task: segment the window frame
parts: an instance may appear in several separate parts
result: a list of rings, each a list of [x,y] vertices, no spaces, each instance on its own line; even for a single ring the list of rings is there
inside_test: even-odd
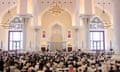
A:
[[[105,51],[105,35],[104,31],[94,31],[90,31],[90,35],[91,33],[92,32],[97,32],[102,33],[102,36],[103,40],[100,40],[101,36],[100,35],[99,41],[102,42],[103,42],[103,49],[101,49],[101,45],[99,50],[97,49],[91,48],[91,35],[90,36],[90,50],[95,51]],[[98,40],[94,40],[92,41],[96,41]],[[95,46],[93,45],[92,45],[93,47]],[[92,36],[93,36],[93,35],[92,34]],[[93,37],[92,38],[93,40]],[[92,42],[92,44],[93,44],[93,43]]]
[[[21,36],[23,36],[23,35],[21,35],[21,34],[23,34],[23,31],[13,31],[13,30],[10,30],[8,31],[8,51],[14,51],[14,50],[23,50],[23,46],[20,45],[19,46],[18,48],[15,49],[14,48],[10,49],[10,44],[12,42],[13,45],[13,40],[14,42],[19,42],[19,44],[21,44],[22,43],[22,45],[23,45],[23,39],[21,38]],[[12,41],[11,40],[10,38],[11,36],[10,35],[11,33],[18,32],[20,33],[20,39],[19,40],[15,40],[12,38]],[[14,36],[13,34],[12,37]]]

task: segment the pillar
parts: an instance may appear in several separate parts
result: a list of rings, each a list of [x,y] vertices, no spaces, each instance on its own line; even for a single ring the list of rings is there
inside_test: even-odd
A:
[[[19,1],[18,8],[18,16],[22,18],[23,20],[23,51],[26,52],[28,48],[27,47],[27,29],[28,25],[27,27],[29,19],[31,18],[31,14],[27,14],[27,6],[28,0],[19,0],[18,3]]]
[[[37,51],[38,49],[37,50],[38,46],[38,32],[39,28],[38,23],[38,0],[33,0],[33,21],[34,33],[34,50]]]
[[[90,19],[93,15],[93,8],[92,3],[93,5],[93,0],[84,0],[84,14],[80,16],[83,21],[83,26],[84,30],[82,31],[84,31],[83,38],[84,36],[83,41],[83,48],[84,46],[83,50],[85,51],[89,51],[90,49],[90,45],[89,47],[90,43],[90,40],[89,35],[90,37],[89,32],[89,27]]]
[[[76,0],[75,13],[75,36],[76,34],[75,38],[76,36],[75,43],[75,49],[76,47],[75,51],[76,50],[80,49],[80,37],[79,36],[80,32],[79,34],[80,22],[80,17],[79,19],[80,13],[80,0]]]
[[[35,26],[34,29],[34,49],[32,50],[37,51],[38,49],[38,36],[39,26]]]
[[[89,33],[89,29],[90,17],[92,17],[88,15],[84,15],[83,17],[82,15],[82,19],[84,24],[83,26],[84,30],[82,31],[84,31],[83,36],[84,36],[83,41],[83,50],[88,51],[90,50],[90,45],[89,47],[90,43],[90,40],[89,42],[90,38],[88,37],[90,37]]]
[[[120,29],[120,19],[119,21],[120,17],[120,0],[113,0],[113,19],[114,25],[113,23],[114,27],[114,46],[113,50],[115,51],[115,55],[116,55],[114,59],[119,59],[120,62],[120,31],[119,33]]]
[[[77,50],[80,49],[80,38],[79,27],[75,27],[75,28],[76,40],[75,38]]]
[[[95,5],[94,0],[84,0],[84,11],[86,15],[90,15],[94,13],[94,3]]]
[[[33,0],[33,26],[37,26],[38,24],[38,0]]]
[[[22,17],[23,19],[23,51],[27,51],[27,28],[28,22],[28,18],[24,17]]]
[[[17,10],[18,8],[17,12],[18,14],[22,14],[23,15],[27,14],[27,4],[28,0],[18,0]]]

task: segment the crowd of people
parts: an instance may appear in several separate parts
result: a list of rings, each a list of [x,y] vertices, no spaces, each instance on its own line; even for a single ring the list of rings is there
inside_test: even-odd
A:
[[[57,52],[53,53],[45,52],[47,53],[35,52],[19,53],[14,52],[16,53],[2,52],[0,54],[0,72],[120,72],[119,66],[120,68],[120,62],[118,61],[114,61],[116,60],[111,59],[111,55],[107,55],[103,53],[101,54],[92,54],[79,51],[76,52],[72,52],[68,53],[64,52]]]

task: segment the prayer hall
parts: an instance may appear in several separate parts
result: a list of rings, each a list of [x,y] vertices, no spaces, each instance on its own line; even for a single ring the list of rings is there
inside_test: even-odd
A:
[[[120,72],[120,17],[120,0],[0,0],[0,72]]]

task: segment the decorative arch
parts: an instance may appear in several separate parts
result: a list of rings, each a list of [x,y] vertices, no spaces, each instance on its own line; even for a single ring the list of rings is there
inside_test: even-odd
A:
[[[9,8],[10,13],[8,13],[8,10],[4,11],[4,12],[1,17],[2,17],[1,20],[2,18],[1,22],[4,23],[8,23],[12,21],[10,20],[13,20],[17,14],[17,7],[15,6],[16,7]],[[9,22],[8,20],[9,18]]]
[[[43,15],[47,12],[48,12],[50,8],[49,7],[45,8],[40,14],[39,12],[39,17],[43,17],[41,16]],[[63,11],[68,12],[72,17],[72,13],[66,8],[64,8]]]
[[[108,10],[104,9],[105,13],[110,17],[111,20],[113,17],[112,15]],[[102,6],[101,6],[97,4],[96,3],[95,10],[101,10],[102,11],[103,10]]]
[[[104,24],[103,19],[102,21],[99,17],[95,16],[91,18],[90,23],[90,29],[97,29],[95,30],[100,29],[104,29]]]
[[[104,8],[104,12],[103,14],[103,10],[100,6],[96,5],[95,9],[95,13],[97,17],[98,15],[99,17],[103,22],[105,24],[103,25],[107,27],[112,25],[113,23],[113,18],[112,14],[105,9]]]
[[[22,31],[23,25],[23,21],[22,17],[15,17],[11,19],[10,23],[9,27],[10,25],[9,29],[12,30],[18,30]]]
[[[10,6],[9,8],[5,10],[1,13],[1,17],[2,17],[9,11],[7,10],[11,10],[16,9],[17,12],[17,9],[17,5],[13,5],[15,6]]]
[[[42,28],[47,28],[48,29],[49,28],[50,30],[50,27],[56,23],[58,23],[65,28],[66,28],[70,29],[72,26],[72,18],[70,14],[66,12],[64,12],[60,15],[59,16],[55,16],[51,14],[49,13],[51,12],[46,11],[48,12],[45,12],[42,16],[42,18],[39,18],[39,22],[40,20],[39,24],[40,23]],[[49,27],[48,26],[49,24]]]
[[[50,7],[46,8],[38,14],[38,16],[39,22],[38,22],[41,26],[42,24],[42,19],[44,15],[48,12],[49,12],[49,8]],[[70,17],[72,22],[72,20],[73,16],[71,12],[66,8],[65,9],[64,7],[63,12],[68,14]]]

